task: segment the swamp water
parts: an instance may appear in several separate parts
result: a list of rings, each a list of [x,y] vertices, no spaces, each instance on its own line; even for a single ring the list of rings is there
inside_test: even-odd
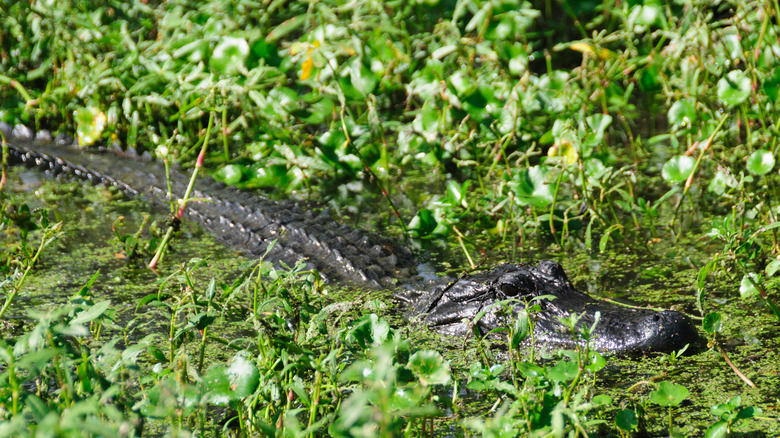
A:
[[[212,237],[194,225],[186,224],[157,275],[144,267],[145,261],[126,261],[111,226],[120,215],[126,218],[119,234],[135,234],[148,207],[143,201],[127,199],[115,191],[101,187],[82,187],[73,183],[50,180],[31,170],[13,169],[6,188],[16,203],[49,210],[51,222],[63,221],[63,235],[46,249],[35,271],[11,307],[3,325],[4,336],[29,329],[27,311],[44,312],[60,307],[99,271],[98,278],[90,290],[96,300],[110,299],[118,327],[132,325],[130,340],[156,332],[165,337],[166,315],[158,309],[137,306],[140,299],[160,290],[160,281],[195,256],[208,261],[192,275],[203,288],[210,278],[229,285],[254,263],[219,245]],[[780,328],[762,303],[739,299],[738,278],[714,278],[705,301],[706,311],[719,311],[725,316],[722,344],[731,359],[758,387],[749,389],[728,367],[718,353],[703,346],[673,361],[667,355],[642,358],[608,358],[607,367],[596,375],[595,392],[612,396],[613,405],[605,407],[603,418],[611,419],[618,410],[625,408],[645,412],[645,430],[652,436],[664,433],[666,411],[648,401],[653,381],[668,380],[683,384],[690,392],[689,399],[675,409],[675,426],[687,435],[698,435],[717,420],[708,408],[740,394],[743,406],[759,406],[764,414],[739,425],[737,431],[752,432],[747,436],[779,436],[778,403],[780,396]],[[673,248],[658,242],[640,250],[599,254],[556,249],[528,250],[522,254],[528,260],[551,258],[561,262],[576,287],[596,297],[676,309],[698,316],[694,296],[701,251],[711,250],[702,236],[690,233]],[[326,285],[318,300],[325,303],[366,301],[412,342],[413,347],[435,349],[451,361],[454,377],[465,384],[469,367],[479,356],[475,341],[441,336],[405,322],[387,293],[368,293]],[[240,322],[243,304],[238,303],[232,317],[217,325],[216,335],[229,339],[248,335],[252,328]],[[484,414],[496,398],[462,389],[463,411],[469,415]],[[436,430],[443,435],[462,435],[445,417],[437,422]],[[230,351],[214,348],[207,361],[226,361]],[[4,252],[17,236],[7,230],[0,240]],[[153,218],[162,224],[166,217],[156,214]],[[489,259],[501,258],[501,254],[489,254]],[[501,362],[499,351],[493,360]],[[31,233],[31,243],[36,241],[35,233]]]

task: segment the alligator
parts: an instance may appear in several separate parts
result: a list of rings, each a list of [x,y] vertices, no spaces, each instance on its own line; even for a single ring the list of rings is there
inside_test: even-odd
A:
[[[604,353],[629,355],[678,350],[698,339],[698,333],[693,323],[681,312],[630,308],[595,299],[575,289],[560,265],[552,260],[541,261],[535,266],[523,264],[503,264],[493,269],[454,280],[444,277],[425,282],[414,280],[419,261],[410,250],[388,239],[334,221],[330,212],[312,203],[290,200],[278,201],[245,191],[230,188],[207,177],[199,178],[192,195],[194,201],[186,207],[186,215],[199,223],[225,244],[253,256],[292,266],[303,260],[329,281],[368,289],[389,289],[408,308],[411,321],[422,323],[446,335],[463,336],[475,330],[487,334],[507,325],[532,302],[540,307],[534,314],[534,336],[536,345],[549,349],[575,347],[583,342],[561,319],[577,315],[576,328],[595,325],[590,342],[591,348]],[[163,165],[134,158],[119,159],[116,152],[88,152],[74,145],[71,137],[60,135],[55,138],[45,129],[35,133],[22,125],[12,127],[0,121],[0,129],[7,140],[10,164],[34,167],[53,175],[64,175],[93,184],[115,186],[130,196],[143,196],[155,204],[168,204],[168,185]],[[190,179],[177,169],[170,169],[169,182],[175,197],[183,194]]]

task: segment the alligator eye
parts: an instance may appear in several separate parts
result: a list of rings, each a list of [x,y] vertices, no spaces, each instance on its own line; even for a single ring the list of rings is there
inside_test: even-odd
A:
[[[499,286],[501,291],[501,292],[508,297],[513,297],[517,295],[518,295],[518,288],[513,284],[507,283],[503,283]]]
[[[517,297],[532,294],[535,289],[535,285],[532,279],[525,275],[514,274],[510,276],[506,276],[498,282],[498,289],[507,297]]]
[[[490,286],[492,293],[500,296],[516,298],[514,297],[531,296],[536,295],[538,287],[536,276],[533,272],[529,270],[523,265],[506,265],[504,269],[508,271],[495,280]]]

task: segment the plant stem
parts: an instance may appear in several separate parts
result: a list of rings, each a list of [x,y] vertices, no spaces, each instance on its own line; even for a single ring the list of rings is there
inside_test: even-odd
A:
[[[28,264],[22,276],[7,296],[4,304],[0,311],[0,320],[11,304],[29,275],[37,261],[41,255],[45,247],[55,240],[62,227],[62,222],[59,222],[45,229],[38,248],[36,252]]]
[[[184,213],[200,169],[203,165],[203,162],[207,149],[211,131],[215,116],[211,111],[201,150],[196,161],[196,164],[184,195],[179,201],[178,209],[175,215],[176,219],[181,219]],[[173,224],[167,229],[166,234],[161,242],[155,255],[148,265],[149,269],[154,270],[162,259],[169,245],[173,232]]]
[[[753,388],[757,388],[757,386],[738,369],[729,358],[726,354],[724,350],[718,345],[718,350],[719,352],[726,362],[732,369],[739,378],[749,386]]]

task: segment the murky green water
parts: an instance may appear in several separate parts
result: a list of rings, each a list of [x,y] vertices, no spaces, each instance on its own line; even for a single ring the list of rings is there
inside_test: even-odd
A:
[[[163,337],[166,323],[164,313],[146,307],[136,311],[138,300],[157,291],[161,280],[193,257],[208,258],[208,266],[198,270],[195,276],[202,286],[212,277],[229,284],[251,261],[222,246],[196,226],[186,225],[161,269],[156,273],[145,268],[142,261],[131,262],[125,259],[110,227],[120,215],[126,218],[122,233],[133,234],[150,208],[143,201],[127,199],[117,192],[101,187],[82,187],[72,183],[50,180],[31,171],[16,169],[11,174],[8,190],[17,201],[49,209],[55,220],[64,222],[64,235],[47,250],[38,267],[11,309],[8,318],[18,321],[14,330],[24,330],[27,310],[43,311],[61,305],[99,270],[99,276],[92,290],[94,296],[110,300],[117,310],[116,320],[119,327],[132,326],[133,338],[157,332]],[[723,344],[732,361],[758,386],[750,389],[734,374],[717,352],[703,347],[672,363],[664,356],[628,359],[612,358],[598,378],[596,391],[611,395],[615,402],[609,409],[631,408],[649,411],[650,418],[663,419],[666,411],[649,403],[647,395],[652,388],[646,381],[671,380],[684,384],[691,392],[690,399],[675,411],[676,423],[687,434],[696,434],[716,421],[708,408],[741,394],[744,406],[759,406],[765,411],[761,418],[746,423],[737,430],[766,431],[766,436],[777,436],[780,432],[777,407],[780,396],[780,327],[762,303],[739,298],[738,278],[721,275],[713,278],[704,301],[706,311],[721,311],[724,316]],[[599,297],[638,304],[678,309],[695,316],[699,315],[694,300],[696,279],[703,254],[714,249],[698,235],[689,233],[679,244],[670,246],[667,239],[640,249],[599,253],[562,251],[554,246],[520,254],[530,259],[553,258],[561,262],[577,288]],[[443,352],[452,363],[455,373],[465,381],[466,371],[478,356],[474,341],[441,336],[406,325],[387,293],[346,290],[329,285],[327,301],[379,300],[395,326],[406,333],[419,348],[434,348]],[[217,329],[221,337],[247,336],[246,328],[227,321]],[[464,391],[465,411],[494,402]],[[367,210],[354,209],[345,216],[381,227],[387,221],[366,218]],[[505,260],[508,249],[498,246],[495,253],[488,254],[488,264]],[[648,433],[653,436],[665,427],[660,424],[645,424]],[[445,435],[460,433],[444,423],[439,430]],[[0,237],[3,248],[17,236],[7,234]],[[464,266],[460,255],[450,259],[450,266]],[[163,223],[165,215],[152,212],[155,220]],[[384,200],[375,198],[365,204],[382,205]],[[436,258],[446,258],[439,247]],[[241,319],[237,310],[236,321]]]

